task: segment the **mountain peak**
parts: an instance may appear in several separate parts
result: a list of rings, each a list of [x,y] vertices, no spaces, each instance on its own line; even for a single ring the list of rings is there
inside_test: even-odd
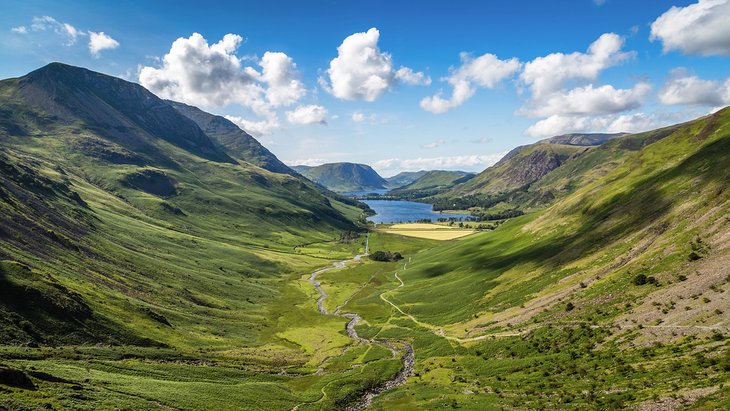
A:
[[[181,114],[171,106],[140,85],[118,78],[75,66],[54,62],[17,79],[8,80],[17,82],[16,96],[30,106],[49,116],[66,124],[76,124],[129,150],[142,152],[152,156],[160,155],[155,140],[163,140],[201,157],[218,162],[235,162],[218,148],[204,132],[191,120]]]

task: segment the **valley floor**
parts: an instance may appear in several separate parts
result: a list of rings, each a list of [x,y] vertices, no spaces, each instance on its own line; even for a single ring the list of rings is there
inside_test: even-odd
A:
[[[471,323],[481,311],[473,306],[473,317],[449,320],[449,301],[408,302],[410,294],[423,292],[431,280],[421,277],[432,253],[462,240],[443,242],[377,232],[369,235],[369,250],[398,250],[406,259],[386,264],[356,257],[322,270],[293,277],[267,316],[273,324],[261,337],[262,344],[223,350],[96,346],[0,347],[0,379],[0,409],[171,409],[175,410],[234,409],[296,410],[353,408],[368,403],[372,409],[531,409],[718,409],[728,406],[729,361],[726,324],[690,327],[656,323],[653,318],[620,313],[598,319],[588,319],[580,309],[565,311],[563,303],[548,304],[544,310],[530,311],[530,303],[518,308],[524,320],[511,327],[475,326]],[[415,357],[403,384],[396,384],[411,346]],[[7,370],[21,370],[26,377],[10,384]],[[354,254],[367,253],[363,238],[348,249]],[[725,301],[728,284],[721,284],[712,298]],[[486,231],[468,238],[482,237],[480,241],[496,233]],[[330,257],[339,262],[346,251],[341,249]],[[664,338],[646,338],[656,332],[665,333]]]

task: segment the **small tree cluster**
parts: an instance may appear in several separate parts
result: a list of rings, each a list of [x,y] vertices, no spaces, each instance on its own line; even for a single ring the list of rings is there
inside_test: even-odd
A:
[[[371,260],[383,262],[390,262],[397,261],[403,259],[402,255],[398,252],[384,251],[374,251],[369,257]]]

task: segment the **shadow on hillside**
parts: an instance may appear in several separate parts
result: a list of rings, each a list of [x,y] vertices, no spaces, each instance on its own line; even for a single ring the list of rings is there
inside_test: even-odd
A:
[[[717,185],[721,187],[717,194],[730,187],[730,176],[726,172],[730,167],[730,138],[727,137],[707,145],[672,168],[641,180],[630,189],[597,206],[592,206],[593,200],[587,197],[583,199],[582,223],[575,233],[557,240],[551,239],[519,249],[513,252],[478,256],[470,269],[503,271],[520,264],[533,263],[557,267],[562,266],[629,234],[641,231],[653,225],[657,225],[657,234],[661,233],[665,227],[660,226],[663,219],[673,206],[685,196],[702,191],[711,185]],[[685,178],[684,185],[692,184],[691,188],[674,193],[674,197],[660,191],[662,187],[666,187]],[[514,244],[517,240],[512,240],[506,244],[506,249],[510,249],[510,243]]]

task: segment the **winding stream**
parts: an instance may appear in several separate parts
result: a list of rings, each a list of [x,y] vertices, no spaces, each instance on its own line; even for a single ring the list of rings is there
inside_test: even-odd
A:
[[[339,307],[334,313],[328,312],[323,303],[328,296],[316,279],[317,275],[331,270],[345,268],[348,262],[360,261],[363,257],[369,255],[369,233],[366,238],[365,252],[345,261],[334,262],[331,267],[323,268],[312,273],[308,280],[320,294],[317,300],[317,306],[320,313],[324,315],[338,316],[349,320],[346,326],[346,330],[349,337],[362,343],[381,345],[389,349],[395,357],[400,357],[403,363],[403,367],[400,372],[380,386],[366,390],[359,400],[347,408],[348,411],[355,411],[364,409],[370,406],[374,398],[382,392],[405,384],[408,376],[413,372],[414,354],[411,344],[403,340],[368,339],[359,336],[355,328],[361,317],[355,313],[340,313]]]

